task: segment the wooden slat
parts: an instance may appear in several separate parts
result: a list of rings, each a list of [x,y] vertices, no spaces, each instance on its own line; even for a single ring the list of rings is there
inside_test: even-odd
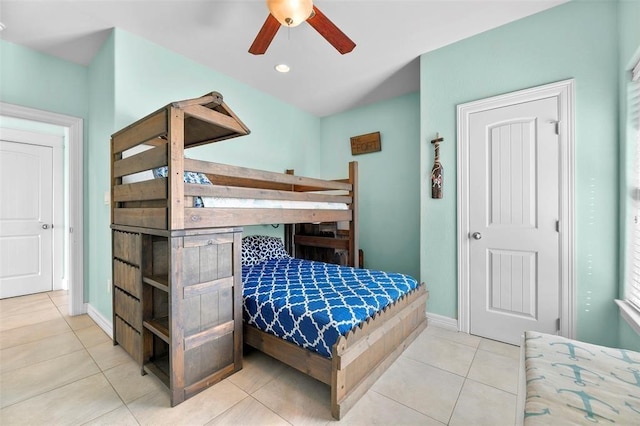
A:
[[[352,197],[345,195],[340,195],[316,193],[302,193],[286,191],[237,187],[232,186],[185,184],[185,195],[195,196],[232,198],[253,199],[283,200],[290,201],[330,202],[348,204],[352,202]]]
[[[184,164],[187,170],[213,174],[217,175],[241,178],[247,178],[256,180],[312,187],[316,190],[339,190],[352,191],[352,185],[347,183],[310,178],[299,176],[235,166],[190,159],[185,159]]]
[[[230,364],[218,370],[214,373],[196,382],[189,386],[185,387],[184,392],[184,397],[189,398],[198,393],[220,381],[235,372],[239,370],[234,364]]]
[[[135,232],[127,232],[113,231],[113,256],[135,265],[140,265],[140,234]]]
[[[231,320],[214,327],[205,330],[201,332],[184,338],[184,350],[186,351],[202,345],[206,343],[219,338],[225,335],[233,332],[234,328],[234,322],[235,321]]]
[[[141,299],[141,276],[139,268],[114,258],[113,261],[113,284],[131,295],[137,299]]]
[[[228,244],[234,242],[234,235],[231,233],[222,233],[218,234],[198,235],[184,237],[184,248],[198,247],[208,245]]]
[[[355,327],[339,338],[333,350],[335,357],[340,357],[361,339],[366,337],[379,327],[383,326],[386,318],[389,318],[404,309],[416,300],[423,297],[428,297],[425,284],[421,283],[413,290],[381,312],[376,313],[373,317]]]
[[[295,185],[293,190],[297,192],[308,192],[317,191],[317,188],[310,186]],[[338,183],[349,184],[351,183],[349,179],[337,179],[333,180],[330,180],[330,182],[334,182]]]
[[[120,153],[134,146],[162,135],[166,135],[168,129],[167,122],[167,113],[165,107],[119,131],[112,136],[113,150],[114,154]]]
[[[143,321],[143,326],[150,331],[167,343],[170,344],[170,331],[167,325],[164,321],[149,320],[147,321]]]
[[[114,340],[123,347],[127,353],[131,355],[136,362],[140,364],[142,362],[141,357],[142,353],[139,349],[141,344],[142,339],[141,334],[116,315],[114,317]]]
[[[244,324],[244,335],[245,343],[318,380],[327,384],[331,384],[331,360],[294,344],[272,335],[266,333],[254,327]]]
[[[209,173],[205,173],[208,178],[214,185],[221,186],[225,186],[242,187],[256,189],[266,189],[288,191],[292,191],[294,186],[290,184],[277,183],[273,182],[268,182],[252,179],[237,177],[222,176]]]
[[[262,224],[289,223],[303,223],[349,221],[351,220],[352,214],[352,210],[321,210],[299,209],[245,209],[223,208],[185,208],[185,228],[199,228],[233,226],[242,226]]]
[[[205,294],[227,288],[231,288],[233,285],[233,276],[228,277],[214,280],[208,282],[202,283],[186,286],[183,289],[183,295],[184,299]]]
[[[231,130],[241,135],[245,135],[248,133],[246,129],[237,122],[234,118],[200,105],[190,105],[183,108],[184,114],[194,117],[206,122]]]
[[[116,208],[114,211],[114,223],[116,224],[133,226],[160,229],[166,229],[167,225],[167,208]]]
[[[406,308],[396,314],[391,318],[385,320],[383,325],[367,335],[366,338],[360,340],[355,344],[349,347],[347,351],[342,355],[336,357],[338,369],[344,369],[377,342],[385,337],[388,332],[404,321],[406,317],[410,315],[418,308],[426,310],[426,306],[427,294],[425,293],[415,300]]]
[[[211,92],[211,93],[204,95],[200,97],[186,100],[173,102],[171,105],[176,108],[184,108],[193,105],[202,105],[211,104],[220,105],[223,103],[223,99],[222,95],[218,92]]]
[[[114,305],[116,314],[140,333],[142,330],[142,320],[140,300],[133,297],[116,286],[114,289],[115,295],[115,301]]]
[[[144,283],[148,284],[168,294],[169,290],[168,276],[164,275],[145,275],[142,279]]]
[[[167,200],[165,197],[164,199],[132,201],[123,201],[118,203],[120,208],[167,208]]]
[[[150,180],[128,184],[116,185],[113,189],[113,202],[135,201],[154,200],[166,200],[167,197],[167,178],[159,178]],[[164,203],[166,206],[166,201]]]
[[[329,237],[313,236],[304,235],[296,234],[294,237],[294,243],[297,245],[301,245],[315,247],[349,250],[350,241],[347,239],[342,239]]]
[[[120,177],[126,175],[164,166],[167,164],[167,146],[165,143],[164,145],[155,147],[139,153],[119,160],[114,162],[114,177]]]
[[[251,132],[250,130],[242,121],[224,101],[223,101],[221,105],[221,107],[226,113],[228,115],[236,121],[243,128],[245,132],[244,134],[250,134]]]

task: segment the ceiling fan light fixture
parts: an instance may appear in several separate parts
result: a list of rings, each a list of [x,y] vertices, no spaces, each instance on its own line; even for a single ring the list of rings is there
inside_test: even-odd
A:
[[[313,12],[313,4],[312,0],[266,0],[267,6],[270,12],[278,21],[282,25],[289,27],[294,27],[307,20]]]

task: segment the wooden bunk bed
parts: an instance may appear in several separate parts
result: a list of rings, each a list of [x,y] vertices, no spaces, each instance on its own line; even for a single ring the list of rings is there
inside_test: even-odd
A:
[[[358,268],[357,162],[350,163],[348,179],[325,180],[265,171],[186,158],[185,149],[248,134],[249,130],[223,101],[219,93],[214,92],[198,98],[172,103],[114,134],[111,143],[113,253],[114,257],[114,344],[119,343],[142,365],[143,371],[162,375],[171,391],[172,406],[242,368],[241,347],[244,342],[331,386],[331,413],[339,420],[427,325],[425,311],[427,295],[424,283],[339,339],[332,349],[332,358],[326,358],[247,325],[242,329],[240,245],[241,226],[278,223],[291,224],[327,222],[347,222],[350,230],[338,239],[324,236],[297,236],[299,243],[310,246],[341,248],[348,252],[348,264]],[[254,207],[193,207],[198,197],[264,200],[290,202],[343,204],[344,208]],[[212,292],[230,305],[227,313],[187,331],[186,324],[194,320],[189,312],[196,305],[190,301],[197,297],[198,315],[210,309],[204,299]],[[214,273],[192,258],[210,256],[211,245],[217,248],[219,267]],[[188,351],[196,352],[203,367],[189,376],[185,365]],[[185,183],[184,171],[205,174],[212,184]],[[126,180],[131,174],[149,174],[161,167],[167,167],[167,177]],[[217,359],[215,366],[206,363],[205,352]],[[127,152],[142,146],[146,149],[127,157]],[[204,350],[223,338],[226,343]]]

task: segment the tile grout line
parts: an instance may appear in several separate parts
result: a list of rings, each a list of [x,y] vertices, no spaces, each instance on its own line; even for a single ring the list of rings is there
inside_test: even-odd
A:
[[[27,398],[20,400],[6,406],[0,408],[0,411],[15,405],[22,403],[51,392],[60,390],[62,388],[67,386],[78,382],[85,379],[99,375],[102,372],[98,372],[89,375],[60,385],[54,388],[46,390],[42,392],[32,395]]]
[[[474,355],[469,365],[466,375],[465,375],[454,405],[446,425],[449,425],[452,419],[461,396],[463,390],[467,380],[469,380],[468,375],[478,352],[479,350],[479,344],[475,351]]]
[[[370,391],[375,393],[384,398],[394,402],[418,414],[429,418],[440,423],[443,423],[429,415],[417,410],[416,409],[405,404],[379,392],[375,390],[371,389],[370,390]]]

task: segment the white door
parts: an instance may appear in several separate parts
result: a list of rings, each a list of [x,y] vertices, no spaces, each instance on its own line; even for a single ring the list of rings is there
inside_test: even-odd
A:
[[[53,240],[52,220],[53,216],[53,151],[52,147],[11,142],[0,139],[0,298],[10,297],[52,290],[53,276],[52,272],[53,268],[52,246]]]
[[[557,134],[558,102],[556,96],[474,113],[469,116],[469,299],[470,333],[513,344],[518,344],[525,329],[555,334],[558,329],[560,310],[560,243],[559,232],[560,202],[559,138]]]

